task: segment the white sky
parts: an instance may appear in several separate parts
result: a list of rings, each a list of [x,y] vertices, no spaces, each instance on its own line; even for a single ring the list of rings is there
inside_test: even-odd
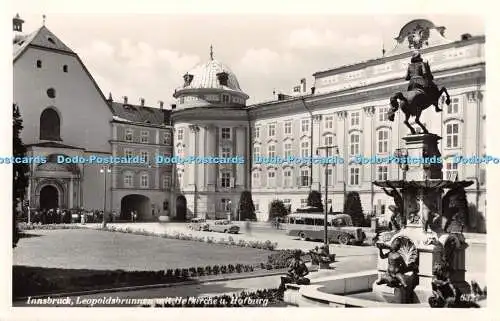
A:
[[[147,105],[157,106],[159,99],[173,104],[172,92],[182,84],[182,75],[196,65],[209,59],[209,45],[213,44],[215,58],[229,66],[237,76],[241,87],[250,97],[249,103],[272,99],[273,89],[289,92],[303,77],[307,77],[307,88],[313,87],[313,72],[381,56],[382,43],[388,51],[396,45],[394,39],[404,24],[415,18],[426,18],[447,29],[445,36],[456,41],[462,33],[484,34],[484,24],[481,16],[423,15],[324,15],[295,15],[204,14],[139,14],[53,13],[47,12],[46,26],[71,48],[76,51],[89,69],[106,96],[110,91],[117,100],[126,95],[131,102],[138,103],[140,97],[144,97]],[[27,7],[26,1],[20,1],[12,7],[25,20],[24,31],[30,32],[41,26],[44,9],[34,13],[33,7]]]

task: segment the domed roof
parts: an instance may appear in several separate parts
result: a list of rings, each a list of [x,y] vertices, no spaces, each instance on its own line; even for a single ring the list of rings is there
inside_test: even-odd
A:
[[[225,89],[233,90],[242,92],[239,83],[234,73],[227,66],[222,63],[214,59],[202,64],[197,66],[187,73],[187,75],[191,75],[192,79],[189,85],[183,87],[195,89],[202,88]],[[226,85],[222,85],[219,79],[218,74],[227,73],[227,81]]]

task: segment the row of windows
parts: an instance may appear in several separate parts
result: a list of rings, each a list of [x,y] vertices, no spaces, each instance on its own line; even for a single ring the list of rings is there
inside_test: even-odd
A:
[[[455,115],[459,113],[460,109],[460,98],[453,98],[451,104],[446,107],[446,111],[448,115]],[[351,127],[360,126],[360,112],[351,112],[349,116],[349,122]],[[388,115],[389,107],[378,107],[378,120],[381,122],[388,122]],[[334,116],[324,116],[324,129],[334,129]],[[302,133],[309,133],[310,129],[310,119],[302,119],[300,127]],[[286,136],[292,134],[292,121],[285,121],[283,125],[283,131]],[[276,124],[267,124],[267,137],[274,137],[276,134]],[[257,139],[261,137],[261,130],[260,126],[253,127],[253,137]],[[444,96],[443,98],[443,104],[444,102]]]
[[[459,148],[459,123],[455,122],[446,124],[445,132],[445,143],[447,148]],[[390,137],[388,129],[382,129],[377,132],[376,140],[376,147],[377,153],[390,153]],[[352,133],[349,137],[349,155],[354,156],[360,154],[361,150],[360,146],[361,134],[357,133]],[[300,157],[306,157],[310,156],[310,145],[309,141],[302,141],[300,144]],[[283,149],[284,157],[288,157],[292,155],[292,143],[283,143]],[[334,135],[328,135],[324,137],[324,146],[334,146]],[[276,145],[272,144],[268,145],[267,154],[268,157],[276,157]],[[255,144],[253,152],[255,157],[258,157],[262,155],[261,146]],[[333,150],[329,149],[328,152],[328,156],[333,156]]]
[[[139,141],[141,143],[149,143],[150,141],[150,131],[145,130],[141,130],[140,132]],[[124,140],[127,142],[134,142],[134,130],[129,128],[125,130]],[[171,143],[171,133],[168,131],[163,133],[163,136],[161,142],[164,145],[170,145]]]
[[[133,173],[127,172],[123,175],[123,184],[125,188],[131,188],[135,187],[135,179],[138,179],[140,188],[149,188],[150,186],[150,178],[149,174],[145,173],[143,173],[136,177]],[[171,184],[171,181],[169,176],[165,175],[162,179],[162,188],[165,189],[169,188]]]
[[[204,97],[208,101],[220,101],[224,104],[228,104],[231,103],[231,96],[227,94],[222,94],[220,97],[216,95],[208,95]],[[189,101],[194,101],[202,99],[204,99],[199,97],[185,96],[187,97],[180,97],[179,100],[179,104],[183,104]],[[244,99],[237,97],[233,97],[232,100],[233,103],[237,103],[242,104],[244,103]]]
[[[232,135],[231,128],[227,127],[223,127],[220,132],[221,134],[221,139],[224,140],[231,140]],[[184,129],[182,128],[180,128],[176,130],[177,134],[177,139],[178,141],[182,141],[184,138]]]
[[[42,62],[41,60],[37,60],[36,63],[36,68],[41,69],[42,67]],[[68,71],[68,67],[67,65],[63,65],[62,68],[63,72],[67,73]]]

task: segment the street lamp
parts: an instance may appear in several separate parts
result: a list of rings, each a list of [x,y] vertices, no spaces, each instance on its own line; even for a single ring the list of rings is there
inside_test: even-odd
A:
[[[325,198],[324,219],[324,239],[325,251],[329,252],[328,228],[328,162],[326,162],[325,165]],[[336,146],[326,146],[318,147],[316,153],[318,154],[319,150],[326,150],[326,158],[330,155],[329,151],[333,149],[337,150],[336,151],[336,154],[338,154],[338,146],[334,145]],[[333,203],[332,201],[332,205],[333,207]]]
[[[107,187],[107,177],[110,172],[111,174],[111,170],[110,166],[106,165],[101,168],[100,171],[101,174],[104,174],[104,198],[103,217],[102,226],[105,227],[106,225],[106,205]]]

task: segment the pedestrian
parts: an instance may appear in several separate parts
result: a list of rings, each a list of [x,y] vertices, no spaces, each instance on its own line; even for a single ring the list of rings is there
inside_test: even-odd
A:
[[[246,234],[251,235],[251,226],[250,221],[251,220],[247,219],[246,218],[245,225]]]
[[[138,217],[137,211],[134,211],[133,213],[134,217],[133,221],[136,222]]]

